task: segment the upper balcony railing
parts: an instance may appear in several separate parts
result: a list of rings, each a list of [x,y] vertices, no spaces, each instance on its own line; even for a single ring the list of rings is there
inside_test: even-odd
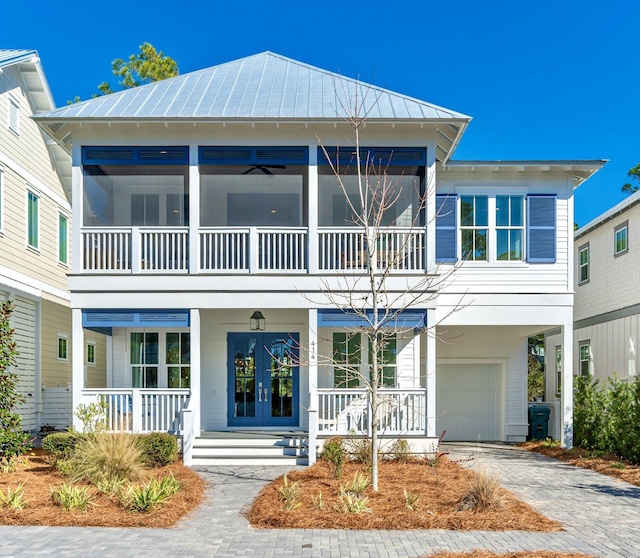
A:
[[[424,273],[426,264],[426,241],[424,229],[400,228],[388,228],[378,234],[372,262],[368,261],[367,239],[362,229],[351,227],[318,229],[315,240],[311,238],[307,228],[297,227],[284,228],[260,227],[205,227],[198,229],[197,249],[190,245],[188,227],[161,228],[157,227],[118,227],[92,228],[84,227],[82,231],[82,273],[142,274],[147,273],[177,274],[182,273],[271,273],[294,274],[314,272],[323,273],[362,273],[372,265],[378,272],[386,270],[396,273]],[[198,252],[190,254],[190,246]]]

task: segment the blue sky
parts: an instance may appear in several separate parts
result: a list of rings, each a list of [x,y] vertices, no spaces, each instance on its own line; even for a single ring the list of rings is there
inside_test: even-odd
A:
[[[12,1],[3,6],[3,20],[18,23],[2,26],[0,48],[37,49],[58,106],[77,95],[88,99],[102,80],[112,80],[110,61],[138,51],[139,44],[148,41],[178,61],[181,74],[267,50],[450,108],[474,117],[453,158],[462,159],[610,159],[602,171],[576,191],[576,220],[581,226],[624,198],[619,187],[628,181],[626,172],[640,161],[637,136],[640,127],[639,84],[637,23],[640,19],[640,3],[633,0],[540,0],[536,2],[453,0],[286,1],[282,0],[230,2],[212,0],[196,2],[138,1],[80,2],[64,7],[48,0],[32,0],[27,6]]]

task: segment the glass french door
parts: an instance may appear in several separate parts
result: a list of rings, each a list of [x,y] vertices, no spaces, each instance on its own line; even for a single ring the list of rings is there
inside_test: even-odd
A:
[[[228,422],[230,426],[297,426],[299,421],[298,352],[298,335],[289,333],[285,334],[261,333],[228,333],[229,396]]]

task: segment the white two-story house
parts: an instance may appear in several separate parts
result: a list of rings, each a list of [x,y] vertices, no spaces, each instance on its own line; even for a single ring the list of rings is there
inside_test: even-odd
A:
[[[355,208],[344,200],[354,188],[353,130],[345,121],[345,109],[357,98],[367,118],[360,128],[361,156],[371,160],[399,185],[396,208],[384,218],[382,254],[394,253],[386,284],[391,307],[413,297],[418,300],[388,322],[381,392],[386,402],[380,434],[425,442],[447,430],[445,440],[523,441],[527,433],[527,336],[560,326],[564,345],[572,345],[573,269],[572,257],[573,190],[602,166],[603,161],[454,161],[450,158],[471,119],[462,114],[267,52],[37,115],[34,119],[73,156],[73,268],[69,278],[75,339],[98,332],[108,335],[107,390],[87,390],[82,383],[83,360],[73,355],[75,405],[100,395],[108,399],[111,428],[183,430],[187,452],[198,458],[202,438],[219,433],[301,432],[310,441],[309,461],[325,437],[368,429],[366,394],[348,368],[366,371],[371,356],[364,337],[356,333],[361,317],[328,299],[325,291],[367,293],[359,280],[368,270],[362,255],[363,233],[348,215]],[[564,443],[571,445],[572,399],[563,399]],[[427,297],[422,292],[425,277],[435,277]],[[334,167],[339,166],[346,193],[338,187]],[[387,266],[385,256],[372,265]]]
[[[62,428],[71,425],[72,415],[70,387],[72,352],[75,348],[72,343],[70,297],[66,276],[72,266],[71,221],[71,157],[30,118],[34,113],[56,108],[37,51],[0,49],[0,301],[12,300],[15,308],[11,321],[19,354],[17,358],[18,389],[26,400],[19,408],[24,430],[35,430],[46,424]],[[86,385],[98,386],[103,382],[106,353],[102,334],[86,337],[86,347],[80,342],[76,350],[84,360]]]

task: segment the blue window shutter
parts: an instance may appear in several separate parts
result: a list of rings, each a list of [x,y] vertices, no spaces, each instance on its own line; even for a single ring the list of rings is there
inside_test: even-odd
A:
[[[556,197],[548,195],[532,195],[527,198],[528,211],[527,228],[527,261],[531,263],[555,263],[556,259]]]
[[[436,262],[443,263],[452,263],[457,261],[457,195],[436,195]]]

